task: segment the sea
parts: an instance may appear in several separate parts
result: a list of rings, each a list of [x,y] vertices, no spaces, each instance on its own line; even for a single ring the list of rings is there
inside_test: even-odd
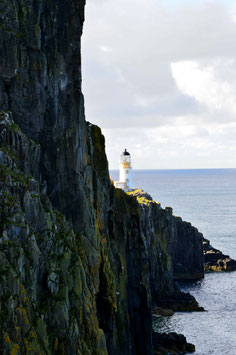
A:
[[[163,208],[170,205],[173,209],[173,214],[179,216],[184,220],[192,223],[205,237],[211,241],[211,245],[232,258],[236,259],[236,169],[197,169],[195,170],[133,170],[133,185],[149,193],[155,201],[160,202]],[[153,326],[156,331],[163,332],[175,332],[184,334],[189,342],[193,343],[196,347],[195,355],[236,355],[236,272],[230,273],[207,273],[203,280],[192,283],[186,283],[180,284],[182,291],[191,293],[204,308],[207,312],[198,312],[188,313],[180,312],[171,317],[154,317]],[[113,180],[118,180],[118,171],[110,171]]]

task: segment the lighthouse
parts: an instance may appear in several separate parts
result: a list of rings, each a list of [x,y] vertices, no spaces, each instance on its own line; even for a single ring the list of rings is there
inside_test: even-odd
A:
[[[116,181],[115,183],[115,187],[123,189],[125,192],[133,190],[132,189],[132,173],[131,156],[129,152],[125,149],[125,151],[121,154],[120,161],[119,177],[119,181]]]

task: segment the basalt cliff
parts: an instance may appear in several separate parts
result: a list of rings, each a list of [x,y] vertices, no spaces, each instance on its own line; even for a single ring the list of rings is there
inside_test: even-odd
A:
[[[0,7],[0,229],[0,354],[98,354],[126,355],[133,354],[153,354],[152,329],[152,309],[154,305],[179,310],[199,309],[193,297],[181,294],[176,283],[176,279],[194,279],[203,277],[203,260],[202,235],[191,225],[172,215],[172,209],[162,209],[160,205],[142,196],[130,196],[113,186],[110,181],[103,137],[99,128],[85,121],[83,96],[81,92],[81,60],[80,45],[84,16],[84,0],[1,0]]]

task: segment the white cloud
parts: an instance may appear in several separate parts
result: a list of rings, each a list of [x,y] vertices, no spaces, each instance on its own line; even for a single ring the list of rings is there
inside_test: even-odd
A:
[[[194,97],[199,103],[204,104],[211,109],[223,110],[236,113],[236,85],[229,82],[225,79],[222,78],[218,79],[216,71],[219,66],[228,70],[229,65],[235,63],[231,60],[229,61],[222,61],[222,64],[218,61],[216,64],[212,63],[212,65],[203,66],[195,61],[191,61],[174,63],[171,65],[173,74],[178,86],[183,93]]]

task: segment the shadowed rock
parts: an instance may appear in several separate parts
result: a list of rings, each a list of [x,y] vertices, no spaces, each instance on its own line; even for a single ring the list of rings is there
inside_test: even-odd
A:
[[[156,219],[156,225],[160,219],[162,222],[162,228],[169,229],[169,235],[170,245],[169,252],[172,258],[174,277],[177,280],[197,280],[204,277],[203,258],[203,245],[202,247],[203,236],[199,231],[188,222],[183,221],[180,217],[173,216],[173,210],[170,206],[162,210],[160,203],[153,201],[152,197],[141,189],[136,189],[128,193],[131,196],[135,196],[137,200],[141,205],[150,207],[148,209],[159,209],[159,213],[152,217]],[[162,216],[165,216],[165,221],[166,225],[163,225],[164,220]]]
[[[170,309],[175,312],[196,312],[194,311],[200,312],[204,311],[204,308],[200,306],[196,300],[191,294],[178,291],[174,293],[158,300],[157,305],[165,309]]]
[[[186,339],[183,334],[178,334],[173,332],[166,334],[168,333],[158,333],[154,332],[152,336],[154,353],[155,355],[174,354],[180,354],[191,353],[195,351],[195,347],[192,343],[187,343]]]

